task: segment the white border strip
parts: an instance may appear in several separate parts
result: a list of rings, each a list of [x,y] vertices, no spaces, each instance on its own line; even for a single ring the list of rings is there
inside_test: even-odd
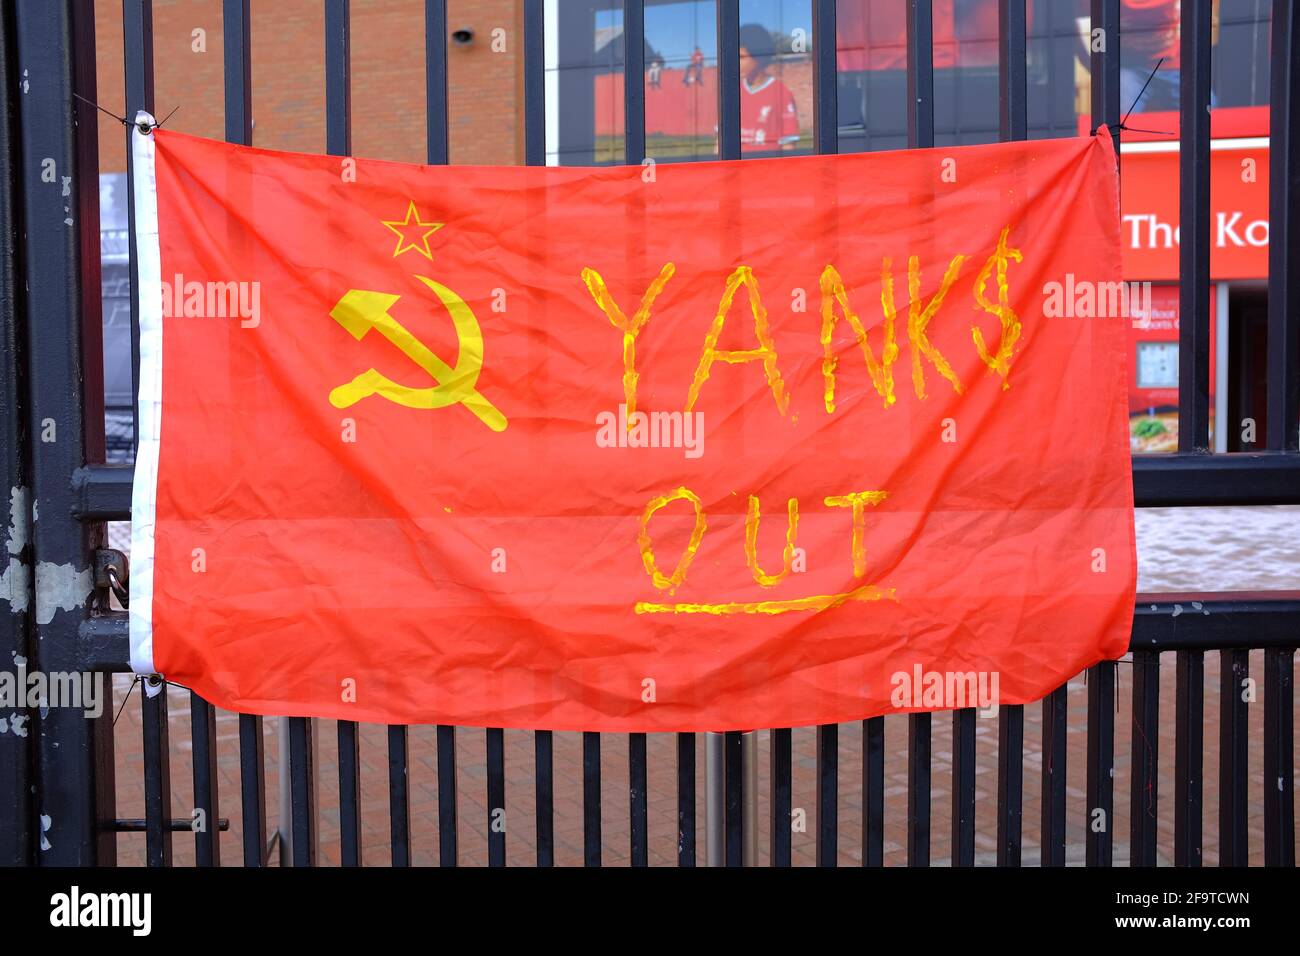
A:
[[[559,0],[547,0],[544,9],[544,102],[546,151],[546,166],[561,166],[558,152],[560,127],[559,100]]]
[[[1176,139],[1172,140],[1121,142],[1121,153],[1177,153],[1180,149],[1180,142]],[[1259,137],[1223,138],[1211,140],[1210,151],[1215,151],[1268,148],[1271,140],[1267,135]]]
[[[132,136],[133,209],[138,282],[140,358],[138,406],[139,430],[133,484],[131,530],[131,598],[129,610],[130,661],[133,672],[144,674],[155,673],[153,646],[153,612],[156,500],[162,402],[162,299],[155,168],[155,143],[152,133],[142,133],[139,125],[155,126],[156,120],[142,110],[136,116]]]

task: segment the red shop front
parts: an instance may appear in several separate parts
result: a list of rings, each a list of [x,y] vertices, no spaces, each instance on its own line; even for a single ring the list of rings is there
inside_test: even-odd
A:
[[[1248,450],[1264,443],[1263,359],[1267,309],[1269,186],[1268,112],[1266,106],[1216,110],[1212,118],[1210,217],[1211,426],[1213,447],[1220,451]],[[1132,378],[1130,384],[1130,435],[1133,452],[1176,451],[1178,431],[1179,227],[1179,147],[1175,137],[1136,134],[1122,146],[1121,205],[1125,280],[1151,284],[1148,308],[1131,308]],[[1152,113],[1142,115],[1142,126],[1177,133],[1178,114]]]

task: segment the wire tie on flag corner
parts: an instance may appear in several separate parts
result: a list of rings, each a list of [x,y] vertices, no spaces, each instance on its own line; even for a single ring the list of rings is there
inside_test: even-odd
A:
[[[125,118],[114,113],[107,109],[73,91],[74,97],[104,113],[125,126],[132,126]]]
[[[160,128],[167,123],[179,108],[179,104],[165,117],[160,121],[154,121],[152,115],[147,112],[142,110],[137,113],[137,120],[133,125],[144,135],[151,135],[153,131]]]
[[[153,698],[159,695],[165,686],[165,682],[161,675],[155,673],[146,676],[143,681],[143,688],[147,697]]]
[[[150,114],[142,110],[137,113],[137,121],[133,123],[105,108],[91,100],[73,91],[74,97],[102,112],[126,127],[134,127],[145,135],[151,134],[154,130],[162,127],[179,109],[179,104],[160,122],[154,121]],[[140,115],[148,116],[148,120],[139,120]]]
[[[1118,124],[1103,123],[1091,130],[1090,135],[1095,136],[1098,130],[1103,127],[1107,128],[1114,134],[1119,131],[1126,131],[1159,135],[1177,135],[1171,131],[1161,131],[1129,127],[1126,122],[1138,104],[1154,76],[1162,64],[1165,57],[1160,57],[1130,107]]]

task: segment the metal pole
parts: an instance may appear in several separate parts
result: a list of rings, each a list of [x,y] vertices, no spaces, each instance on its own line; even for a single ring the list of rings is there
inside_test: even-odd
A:
[[[278,843],[281,867],[293,866],[293,828],[290,824],[292,817],[292,793],[289,763],[290,744],[289,731],[289,719],[277,717],[279,800],[279,814],[277,826],[280,838]]]
[[[5,554],[10,587],[0,598],[10,606],[0,619],[0,666],[16,670],[30,659],[29,634],[31,598],[30,505],[23,441],[23,395],[21,337],[21,275],[17,268],[20,228],[17,206],[17,164],[14,160],[18,146],[13,95],[16,85],[0,83],[0,155],[4,167],[0,177],[0,336],[0,451],[3,488],[9,489],[8,505],[12,523]],[[0,735],[0,866],[31,865],[35,860],[35,802],[30,788],[35,778],[33,716],[25,707],[6,714],[11,731]],[[0,76],[16,76],[12,57],[13,9],[9,5],[0,11]]]
[[[747,731],[742,736],[742,775],[744,780],[743,805],[743,866],[756,866],[758,858],[758,770],[757,731]]]
[[[706,821],[705,825],[706,865],[710,867],[720,867],[725,865],[724,795],[725,791],[723,746],[724,734],[717,732],[705,732]]]
[[[77,658],[80,626],[89,620],[93,581],[91,555],[103,542],[103,524],[82,522],[74,516],[73,474],[90,460],[103,461],[103,411],[96,112],[73,95],[95,101],[94,5],[86,0],[16,4],[18,63],[9,78],[25,90],[19,104],[25,238],[23,250],[27,303],[29,438],[34,450],[31,475],[39,521],[33,522],[36,605],[35,666],[45,671],[81,670]],[[38,751],[39,862],[43,865],[112,865],[115,861],[115,833],[99,823],[114,816],[111,707],[96,720],[70,708],[50,708],[32,731]]]

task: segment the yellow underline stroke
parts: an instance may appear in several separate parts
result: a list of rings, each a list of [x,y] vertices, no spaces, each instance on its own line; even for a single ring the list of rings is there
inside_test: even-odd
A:
[[[657,613],[731,615],[736,614],[778,614],[793,611],[819,611],[840,606],[850,601],[870,602],[885,599],[897,601],[895,588],[884,590],[874,585],[865,585],[848,592],[826,595],[816,595],[802,598],[741,603],[703,604],[682,603],[674,604],[660,604],[648,602],[636,602],[634,609],[637,614]]]

